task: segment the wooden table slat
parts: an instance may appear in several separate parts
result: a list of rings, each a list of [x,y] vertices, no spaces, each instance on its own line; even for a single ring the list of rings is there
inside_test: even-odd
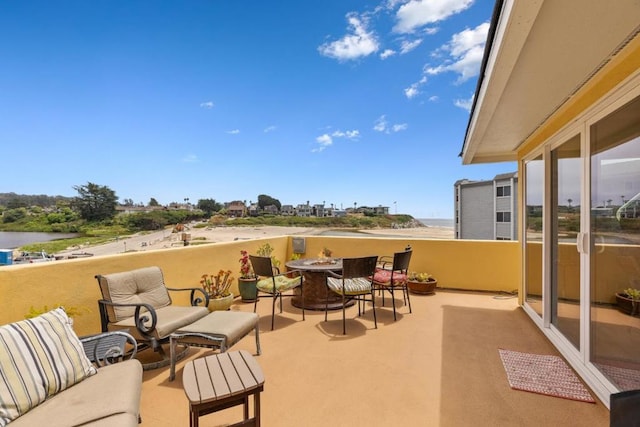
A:
[[[230,390],[230,394],[234,395],[242,393],[246,390],[245,389],[241,380],[232,361],[229,356],[230,353],[223,353],[218,356],[218,360],[226,376],[226,380]]]
[[[243,350],[238,353],[242,356],[246,365],[251,372],[253,377],[258,385],[264,384],[265,379],[262,370],[257,361],[249,352]]]
[[[229,354],[229,356],[233,363],[239,376],[241,382],[242,382],[244,390],[251,390],[259,386],[247,364],[240,351],[235,353]]]
[[[217,400],[231,395],[232,391],[228,385],[222,368],[218,362],[217,358],[204,357],[206,358],[193,360],[194,362],[199,361],[203,367],[202,371],[197,374],[203,378],[202,382],[204,383],[208,382],[211,388],[204,392],[201,386],[202,401]]]

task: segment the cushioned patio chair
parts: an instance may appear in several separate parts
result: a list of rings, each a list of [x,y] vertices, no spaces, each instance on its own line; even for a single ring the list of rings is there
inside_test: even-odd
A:
[[[296,295],[292,294],[284,294],[294,289],[299,286],[301,288],[302,298],[304,302],[304,280],[301,272],[297,270],[293,270],[286,273],[281,273],[277,267],[273,266],[271,258],[267,257],[250,255],[250,262],[255,273],[259,278],[256,286],[258,291],[254,306],[254,313],[257,308],[257,303],[260,298],[267,297],[272,298],[272,309],[271,330],[274,330],[274,323],[276,299],[280,298],[280,313],[282,313],[282,297],[292,297]],[[302,315],[304,321],[305,319],[304,304],[302,307]],[[259,295],[263,293],[268,295]],[[288,276],[294,275],[293,278]]]
[[[364,313],[364,304],[368,301],[372,302],[375,328],[377,329],[377,321],[375,307],[374,288],[372,282],[377,263],[378,256],[368,256],[370,257],[348,258],[343,258],[342,263],[343,268],[341,274],[336,273],[331,271],[327,271],[326,285],[329,290],[341,296],[342,300],[343,334],[346,334],[346,304],[352,300],[357,300],[358,304],[358,316]],[[328,303],[329,299],[327,294],[325,310],[325,322],[327,321]],[[363,303],[363,307],[361,311],[361,301]]]
[[[406,251],[394,253],[393,257],[387,256],[380,257],[380,266],[377,267],[373,278],[374,287],[382,292],[382,297],[383,307],[385,303],[384,294],[385,291],[390,292],[392,301],[393,308],[394,322],[396,319],[396,308],[394,294],[394,289],[401,289],[403,293],[403,302],[408,305],[410,314],[412,312],[411,305],[407,283],[408,281],[408,269],[412,253],[412,250],[404,250]]]
[[[118,330],[127,330],[137,340],[139,349],[151,348],[162,356],[162,361],[146,364],[144,369],[150,369],[168,365],[170,361],[161,344],[168,343],[170,334],[208,315],[208,295],[200,288],[168,288],[165,284],[162,272],[159,267],[154,266],[128,271],[96,276],[103,298],[98,301],[103,332]],[[174,306],[168,291],[189,291],[191,306]],[[181,355],[186,354],[186,348]]]

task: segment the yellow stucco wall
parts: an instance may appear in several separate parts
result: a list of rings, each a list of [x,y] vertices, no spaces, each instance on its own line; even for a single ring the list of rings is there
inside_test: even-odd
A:
[[[95,333],[100,330],[99,315],[97,301],[101,296],[94,275],[128,270],[153,265],[162,268],[167,285],[171,287],[191,287],[199,285],[200,276],[205,273],[214,273],[221,269],[231,269],[237,278],[239,267],[240,249],[255,253],[261,244],[268,242],[275,248],[274,255],[284,263],[292,255],[291,237],[261,239],[176,248],[37,264],[8,266],[0,268],[0,325],[22,319],[31,306],[39,309],[48,304],[49,308],[57,304],[89,311],[75,318],[75,329],[79,335]],[[306,238],[306,257],[315,257],[325,247],[331,249],[336,257],[376,255],[392,255],[394,251],[402,251],[408,243],[414,251],[410,266],[412,270],[429,272],[438,279],[440,287],[475,290],[498,291],[510,291],[516,288],[520,278],[520,246],[515,242],[369,238],[311,236]],[[188,304],[187,292],[172,295],[175,304]]]

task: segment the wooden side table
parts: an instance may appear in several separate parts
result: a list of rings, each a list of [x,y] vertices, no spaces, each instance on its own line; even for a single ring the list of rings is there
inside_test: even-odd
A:
[[[190,427],[199,427],[199,417],[224,409],[242,404],[244,408],[244,420],[232,426],[260,426],[260,394],[263,390],[264,380],[263,372],[257,362],[251,354],[244,350],[217,354],[193,360],[187,363],[183,370],[183,386],[190,405]],[[254,418],[249,418],[249,395],[254,395]]]

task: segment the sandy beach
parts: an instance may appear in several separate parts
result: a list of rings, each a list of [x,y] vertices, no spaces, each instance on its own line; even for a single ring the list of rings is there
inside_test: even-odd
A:
[[[446,227],[437,227],[429,226],[414,228],[396,229],[338,230],[322,228],[263,226],[257,227],[205,227],[201,228],[189,227],[185,232],[191,234],[191,243],[214,243],[241,240],[246,240],[285,235],[357,235],[357,233],[391,237],[450,239],[454,237],[453,229]],[[173,233],[169,230],[139,233],[96,246],[84,245],[71,247],[66,250],[58,252],[55,256],[68,257],[86,252],[96,256],[123,253],[129,251],[148,251],[183,246],[180,233]]]

